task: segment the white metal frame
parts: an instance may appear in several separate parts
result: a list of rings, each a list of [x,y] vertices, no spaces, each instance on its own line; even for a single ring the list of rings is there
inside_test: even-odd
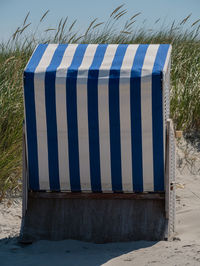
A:
[[[175,172],[176,162],[175,139],[173,123],[171,119],[167,119],[166,132],[166,147],[165,168],[165,210],[167,222],[167,232],[168,238],[174,234],[175,230],[175,205],[176,201],[175,184]]]

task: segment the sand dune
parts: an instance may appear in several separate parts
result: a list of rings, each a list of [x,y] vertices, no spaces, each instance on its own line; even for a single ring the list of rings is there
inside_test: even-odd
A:
[[[177,145],[177,180],[176,230],[176,234],[173,241],[169,241],[151,242],[143,241],[124,243],[98,244],[69,240],[55,242],[45,241],[39,241],[27,246],[19,245],[17,239],[19,233],[21,220],[21,198],[5,199],[0,205],[0,266],[13,265],[27,266],[30,265],[58,265],[56,266],[65,265],[114,265],[112,266],[124,265],[200,265],[200,150],[198,144],[187,142],[183,139]]]

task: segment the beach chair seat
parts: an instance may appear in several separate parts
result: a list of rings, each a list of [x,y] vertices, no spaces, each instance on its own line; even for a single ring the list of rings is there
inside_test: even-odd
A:
[[[97,44],[40,44],[36,48],[24,71],[24,101],[25,111],[23,171],[23,218],[21,234],[21,240],[35,239],[49,239],[56,240],[70,238],[98,242],[106,242],[148,239],[155,240],[167,238],[174,233],[175,207],[175,191],[174,187],[175,177],[175,146],[172,122],[169,118],[169,98],[171,46],[166,44],[157,45]]]

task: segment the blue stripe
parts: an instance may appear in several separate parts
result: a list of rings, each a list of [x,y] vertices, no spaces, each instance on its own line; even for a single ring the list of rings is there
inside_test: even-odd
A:
[[[134,192],[143,192],[143,171],[142,160],[143,162],[142,155],[142,136],[141,113],[141,74],[145,56],[147,51],[148,45],[139,45],[136,53],[131,71],[130,86],[130,95],[131,117],[131,129],[132,151],[132,156],[133,188]]]
[[[35,70],[39,63],[47,47],[47,45],[39,45],[32,56],[25,70],[24,75],[24,98],[25,102],[26,124],[27,143],[28,153],[28,160],[29,182],[29,189],[34,190],[39,190],[39,180],[38,157],[37,140],[36,119],[35,103],[34,88],[34,74]]]
[[[121,159],[121,153],[120,130],[120,122],[119,99],[119,88],[120,70],[126,50],[129,45],[119,45],[116,51],[112,64],[110,71],[109,78],[109,110],[110,132],[110,142],[111,164],[111,169],[112,187],[113,192],[122,191],[122,182]]]
[[[94,58],[88,73],[88,116],[89,138],[89,143],[90,165],[90,169],[91,183],[92,191],[95,192],[101,192],[101,179],[100,162],[100,158],[99,135],[99,131],[98,108],[98,81],[99,69],[104,57],[107,46],[108,45],[98,45]]]
[[[46,113],[47,131],[48,153],[49,176],[50,190],[53,191],[59,191],[60,189],[59,175],[58,156],[58,150],[57,127],[56,114],[55,89],[56,71],[58,66],[59,66],[63,57],[67,45],[59,45],[58,46],[55,52],[49,65],[46,70],[45,79],[45,95]]]
[[[163,101],[162,96],[163,92],[162,87],[162,72],[168,51],[170,45],[160,45],[157,53],[152,73],[152,117],[153,139],[153,158],[154,180],[154,191],[164,191],[164,160],[163,133]]]
[[[81,190],[80,181],[80,175],[79,158],[78,135],[77,109],[77,84],[76,86],[77,79],[78,69],[82,62],[87,45],[86,44],[82,44],[77,46],[77,48],[71,64],[69,68],[67,73],[66,86],[66,92],[67,112],[68,134],[68,138],[69,160],[69,166],[70,176],[71,190],[74,191],[79,191]]]

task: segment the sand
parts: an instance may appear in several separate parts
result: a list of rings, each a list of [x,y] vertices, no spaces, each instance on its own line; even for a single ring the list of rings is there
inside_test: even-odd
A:
[[[190,137],[187,141],[183,138],[177,142],[177,161],[176,180],[177,184],[176,209],[176,233],[174,239],[170,241],[149,242],[145,241],[122,243],[98,244],[89,243],[71,240],[59,241],[39,241],[29,245],[19,245],[17,238],[19,234],[21,220],[21,201],[20,197],[14,197],[5,199],[0,205],[0,265],[3,266],[44,265],[53,266],[68,265],[108,265],[112,266],[129,265],[182,265],[200,265],[200,142]]]

